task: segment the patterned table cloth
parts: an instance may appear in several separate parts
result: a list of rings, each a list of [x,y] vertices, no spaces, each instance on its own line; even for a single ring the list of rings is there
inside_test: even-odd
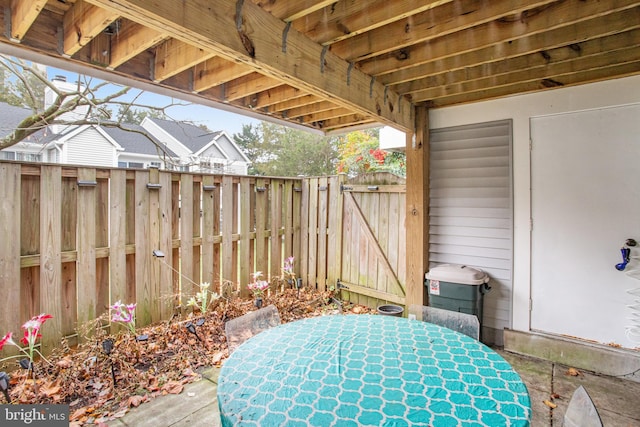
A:
[[[483,344],[462,334],[429,323],[396,317],[375,315],[338,315],[313,318],[288,323],[258,334],[237,348],[222,368],[217,389],[222,426],[433,426],[528,426],[531,414],[529,393],[519,376],[501,356]]]

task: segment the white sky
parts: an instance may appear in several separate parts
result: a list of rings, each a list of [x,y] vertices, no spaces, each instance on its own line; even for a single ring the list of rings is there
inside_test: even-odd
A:
[[[179,121],[186,121],[197,125],[204,124],[213,131],[225,130],[230,136],[236,133],[240,133],[242,129],[242,124],[258,124],[259,120],[222,110],[202,105],[190,104],[192,105],[178,106],[172,107],[166,111],[171,119]],[[173,102],[176,103],[187,104],[187,102],[181,100],[175,99],[149,92],[145,92],[135,103],[158,106],[164,106]],[[78,73],[64,70],[52,67],[47,67],[47,72],[49,80],[58,75],[66,77],[67,81],[74,82],[78,80]],[[133,88],[125,99],[130,102],[141,90]],[[95,86],[101,80],[93,78],[91,86]],[[118,87],[111,86],[109,92],[118,90]],[[105,96],[103,95],[109,93],[105,90],[100,96]]]

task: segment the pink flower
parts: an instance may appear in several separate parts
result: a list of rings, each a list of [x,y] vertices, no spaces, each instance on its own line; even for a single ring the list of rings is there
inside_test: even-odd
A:
[[[13,333],[9,332],[0,340],[0,349],[1,351],[4,346],[6,343],[14,344],[13,340],[12,339],[12,334]]]

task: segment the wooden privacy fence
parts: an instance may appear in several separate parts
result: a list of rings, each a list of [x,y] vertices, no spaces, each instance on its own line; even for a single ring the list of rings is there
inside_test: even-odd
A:
[[[136,315],[139,326],[170,318],[176,305],[198,292],[198,284],[209,281],[216,290],[222,282],[229,282],[244,293],[254,271],[262,271],[266,277],[280,275],[284,257],[291,256],[300,259],[300,215],[302,195],[300,179],[267,178],[220,175],[200,175],[156,170],[132,170],[0,162],[0,300],[4,304],[0,314],[0,335],[8,331],[18,332],[23,322],[42,312],[54,315],[43,328],[42,346],[45,351],[58,344],[62,336],[73,337],[77,327],[103,315],[114,302],[137,303]],[[154,257],[154,251],[160,251],[165,257]]]
[[[54,315],[43,328],[42,345],[45,353],[66,337],[75,344],[77,328],[105,314],[113,302],[137,303],[136,314],[138,327],[171,318],[176,308],[199,290],[198,284],[208,282],[220,293],[223,282],[246,297],[252,273],[262,271],[266,280],[280,275],[285,257],[295,256],[295,270],[305,285],[324,290],[335,289],[339,281],[349,288],[344,298],[374,307],[381,301],[404,302],[404,185],[387,182],[388,176],[374,175],[350,183],[342,176],[298,179],[182,173],[169,171],[116,169],[8,162],[0,162],[0,300],[4,304],[0,314],[0,336],[8,331],[19,332],[21,323],[42,312]],[[373,181],[380,183],[373,192],[368,189]]]

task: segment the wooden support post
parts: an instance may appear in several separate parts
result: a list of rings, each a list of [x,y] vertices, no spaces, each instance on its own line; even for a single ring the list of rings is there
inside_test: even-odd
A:
[[[429,228],[429,135],[428,112],[427,107],[417,107],[415,117],[415,134],[407,133],[406,154],[407,169],[406,182],[407,186],[406,197],[406,306],[412,304],[426,305],[427,297],[424,286],[424,275],[428,268]]]

